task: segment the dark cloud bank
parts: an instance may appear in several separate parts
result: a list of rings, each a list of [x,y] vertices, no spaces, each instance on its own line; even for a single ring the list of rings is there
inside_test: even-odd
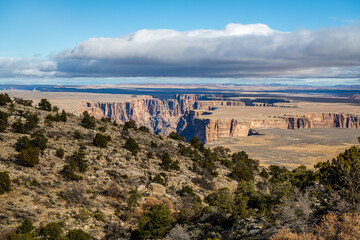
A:
[[[273,30],[263,24],[242,25],[238,24],[228,24],[223,30],[197,30],[182,32],[171,30],[142,30],[128,35],[115,38],[92,38],[82,42],[72,49],[65,50],[45,60],[33,59],[18,59],[0,58],[0,77],[145,77],[203,77],[218,78],[257,77],[293,77],[356,78],[360,77],[360,25],[355,25],[314,30],[300,30],[293,32],[282,32]]]

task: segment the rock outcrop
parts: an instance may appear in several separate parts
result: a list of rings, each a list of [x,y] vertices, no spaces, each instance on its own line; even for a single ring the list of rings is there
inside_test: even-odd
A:
[[[186,113],[195,109],[204,109],[202,110],[212,109],[221,106],[244,106],[245,104],[240,101],[220,101],[216,100],[204,101],[198,101],[206,97],[202,95],[175,95],[175,98],[171,99],[160,99],[146,96],[125,102],[84,102],[86,108],[89,113],[97,118],[107,117],[117,122],[122,123],[132,119],[136,121],[140,125],[146,126],[156,132],[156,131],[163,135],[167,135],[171,132],[176,130],[180,118]]]
[[[360,129],[360,117],[357,115],[345,113],[308,113],[297,116],[282,116],[265,119],[254,119],[250,120],[234,119],[218,119],[206,118],[197,111],[191,111],[186,114],[180,119],[177,130],[181,135],[186,137],[189,139],[196,135],[203,143],[221,138],[227,137],[244,136],[248,136],[251,129],[256,128],[277,128],[288,129],[311,128],[351,128]]]
[[[138,125],[142,125],[159,132],[164,135],[167,135],[171,132],[176,130],[177,123],[180,117],[186,112],[193,109],[197,99],[201,96],[197,95],[176,95],[174,99],[169,99],[163,100],[146,96],[126,102],[115,102],[111,103],[93,102],[86,102],[86,108],[89,113],[97,118],[107,117],[117,122],[122,123],[132,119],[136,121]]]

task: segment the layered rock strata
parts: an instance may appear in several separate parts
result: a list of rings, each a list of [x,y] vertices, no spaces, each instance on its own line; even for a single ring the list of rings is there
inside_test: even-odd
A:
[[[207,118],[198,111],[191,111],[186,114],[180,119],[177,130],[180,134],[188,138],[195,136],[205,143],[209,141],[225,137],[248,136],[250,129],[257,128],[277,128],[288,129],[311,128],[351,128],[360,129],[360,117],[357,115],[345,113],[306,113],[302,115],[288,116],[275,116],[271,118],[263,119],[217,119]]]
[[[167,135],[171,132],[176,130],[180,118],[186,113],[195,109],[200,109],[204,110],[211,109],[221,106],[246,106],[242,101],[220,101],[216,100],[206,101],[198,101],[205,97],[201,95],[175,95],[175,99],[160,99],[149,96],[144,96],[125,102],[84,102],[86,108],[89,113],[99,119],[103,117],[107,117],[117,122],[122,123],[132,119],[136,121],[138,125],[147,127],[154,130],[154,132],[158,131],[160,134]]]

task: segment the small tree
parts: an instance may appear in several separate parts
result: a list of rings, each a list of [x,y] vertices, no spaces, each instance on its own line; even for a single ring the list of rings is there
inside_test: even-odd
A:
[[[8,125],[8,114],[2,111],[0,111],[0,132],[4,132],[6,129]]]
[[[43,239],[56,240],[61,238],[63,232],[62,228],[59,224],[55,222],[51,222],[42,227],[39,228],[38,232],[39,236]]]
[[[159,174],[157,174],[153,179],[152,181],[155,183],[158,183],[164,186],[166,185],[165,182],[164,178]]]
[[[80,229],[73,229],[75,230],[70,230],[66,236],[66,239],[69,240],[90,240],[92,239],[90,234],[87,233]]]
[[[81,125],[85,128],[90,129],[94,129],[96,126],[96,122],[94,117],[89,115],[90,114],[86,111],[84,111],[83,114],[83,118],[81,122]]]
[[[86,172],[88,165],[85,160],[85,153],[81,148],[80,150],[73,153],[71,157],[70,155],[70,159],[69,163],[72,169],[75,171],[83,173]]]
[[[6,172],[0,172],[0,195],[5,194],[3,193],[10,192],[11,190],[11,181],[8,173]]]
[[[27,133],[27,128],[26,130],[25,126],[19,118],[18,120],[14,122],[11,126],[14,132],[23,134]]]
[[[186,141],[186,138],[185,137],[181,137],[178,133],[174,132],[171,132],[168,137],[175,140],[179,140]]]
[[[138,200],[141,199],[141,196],[136,189],[130,191],[130,194],[127,200],[127,204],[129,211],[133,212],[137,206],[139,206]]]
[[[37,127],[38,127],[39,119],[36,115],[31,113],[27,113],[25,117],[26,118],[26,122],[24,126],[26,130],[26,131],[30,131]]]
[[[137,155],[138,151],[139,153],[140,148],[138,144],[133,138],[129,137],[125,143],[124,148],[130,151],[133,155]]]
[[[143,132],[149,133],[150,131],[147,127],[143,126],[141,126],[140,128],[139,126],[139,130]]]
[[[138,229],[140,239],[160,239],[170,232],[172,225],[173,221],[170,210],[166,206],[162,205],[153,205],[150,210],[144,213],[140,219]]]
[[[52,109],[51,103],[46,99],[41,99],[41,100],[38,105],[39,109],[47,111],[51,111]]]
[[[64,156],[64,149],[60,147],[60,148],[57,149],[55,155],[57,157],[62,159]]]
[[[74,133],[74,138],[78,140],[81,139],[83,139],[83,135],[81,134],[79,130],[76,130]]]
[[[11,103],[12,101],[8,94],[6,93],[2,94],[0,94],[0,106],[3,106],[7,104],[7,103]]]
[[[37,164],[39,163],[39,161],[40,149],[37,147],[29,147],[31,148],[21,150],[19,155],[18,156],[21,162],[24,166],[33,167]]]
[[[130,120],[124,123],[124,130],[126,130],[132,128],[136,128],[137,126],[135,121],[134,120]]]
[[[41,131],[37,131],[31,134],[32,139],[30,141],[31,146],[33,147],[37,147],[42,151],[44,151],[46,149],[48,140],[45,136]]]
[[[33,225],[32,221],[28,218],[25,218],[21,224],[21,225],[18,226],[16,230],[16,233],[24,234],[29,233],[35,228]]]
[[[108,144],[108,141],[109,143],[111,141],[111,137],[106,135],[103,135],[99,133],[98,132],[93,140],[93,145],[101,148],[106,148]]]

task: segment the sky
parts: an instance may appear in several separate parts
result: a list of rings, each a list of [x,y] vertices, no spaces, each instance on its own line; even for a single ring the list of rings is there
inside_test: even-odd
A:
[[[73,82],[86,78],[96,83],[109,82],[103,79],[144,79],[144,81],[156,81],[156,79],[195,79],[210,79],[214,82],[228,79],[235,82],[245,79],[249,81],[253,79],[270,79],[278,82],[293,79],[300,83],[310,79],[337,79],[332,82],[356,83],[360,78],[360,0],[327,1],[321,0],[284,1],[276,0],[228,1],[200,0],[194,1],[176,0],[130,0],[104,1],[57,0],[47,1],[31,0],[0,0],[0,83],[21,82],[62,82],[58,79],[69,79]]]

